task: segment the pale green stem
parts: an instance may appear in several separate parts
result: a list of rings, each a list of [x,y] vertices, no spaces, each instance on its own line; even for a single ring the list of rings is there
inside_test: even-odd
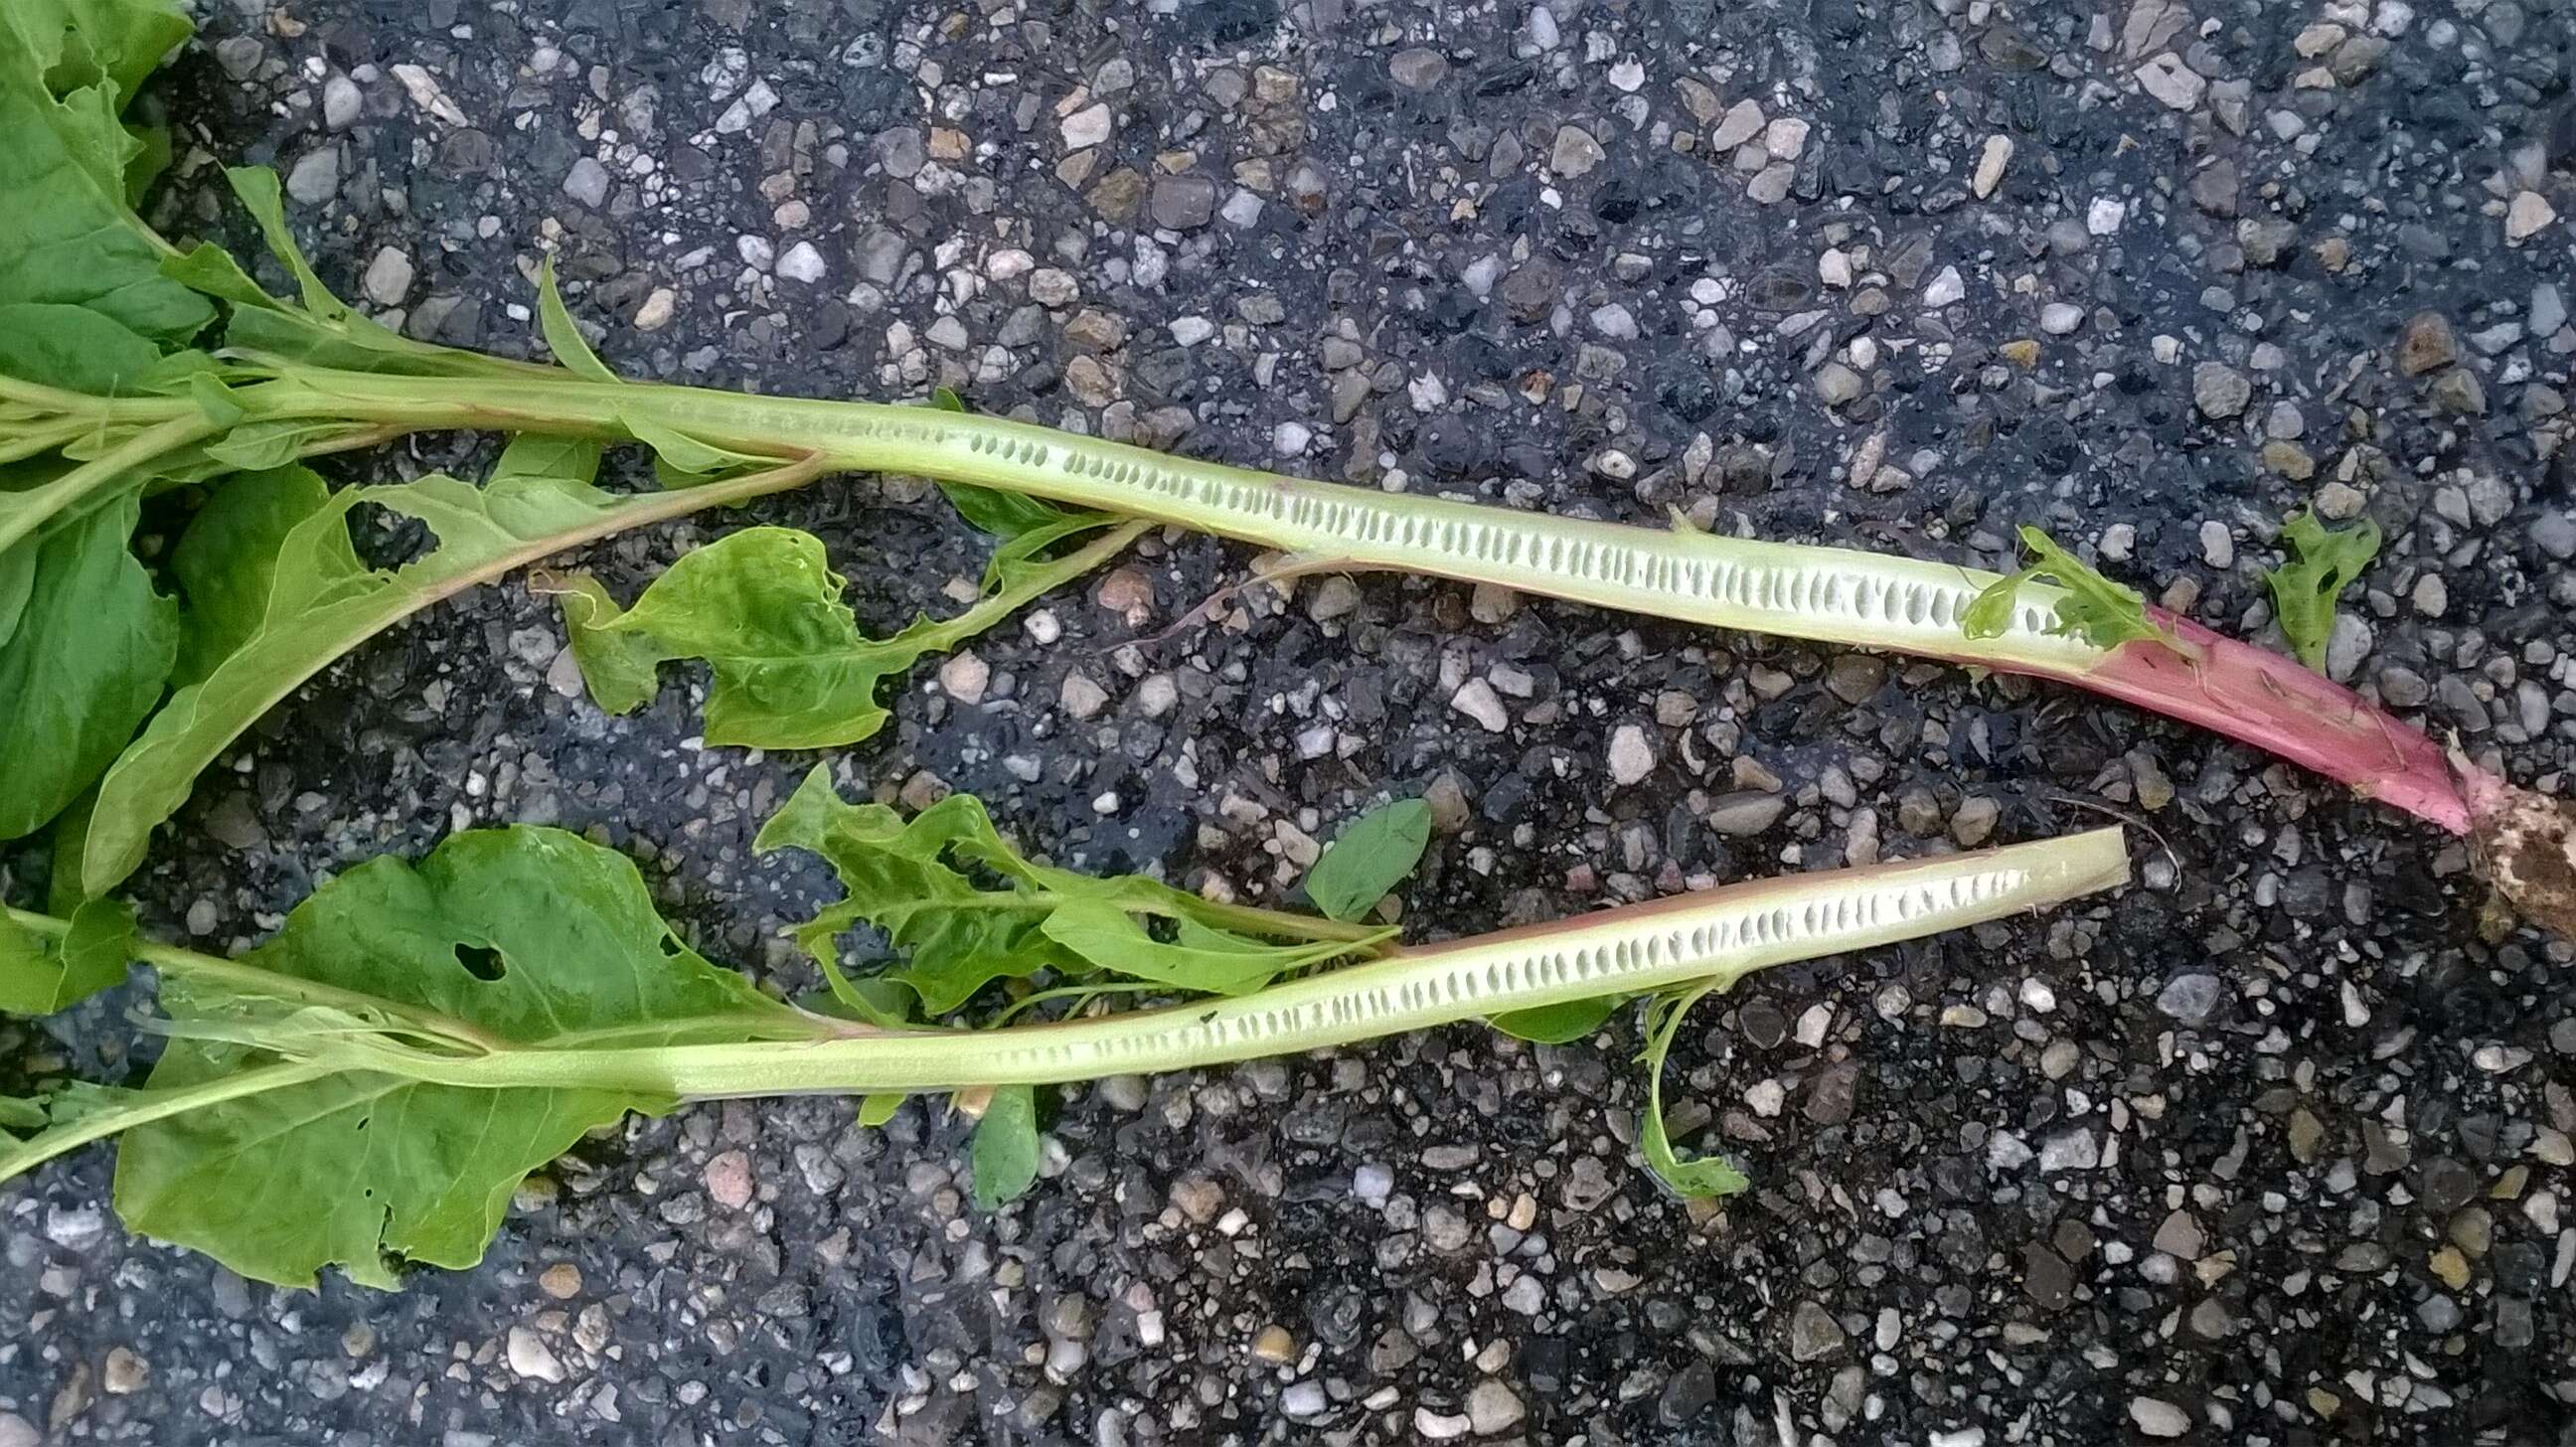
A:
[[[328,1062],[345,1069],[383,1071],[434,1083],[490,1088],[604,1088],[693,1097],[952,1089],[974,1085],[1037,1084],[1190,1068],[1345,1044],[1493,1014],[1713,978],[1721,988],[1753,969],[1849,950],[1873,947],[2042,907],[2126,881],[2129,861],[2118,829],[1989,851],[1769,880],[1418,950],[1302,978],[1238,998],[1200,1000],[1159,1010],[982,1032],[922,1030],[860,1032],[830,1041],[594,1050],[515,1048],[473,1058],[440,1056],[390,1043],[350,1042],[329,1048]]]
[[[1464,500],[1378,492],[1194,460],[995,417],[915,406],[754,396],[677,386],[556,381],[503,386],[479,379],[378,378],[359,374],[305,372],[253,390],[260,415],[364,418],[420,428],[467,427],[622,438],[625,417],[643,418],[723,447],[807,450],[838,470],[916,474],[1016,491],[1238,538],[1320,563],[1512,584],[1524,578],[1554,597],[1697,623],[1983,662],[2064,676],[2079,675],[2106,656],[2101,648],[2051,630],[2058,589],[2035,583],[2021,590],[2004,636],[1970,641],[1961,629],[1964,610],[1997,575],[1940,563],[1510,511]]]
[[[48,1128],[0,1148],[0,1182],[5,1182],[49,1160],[94,1141],[155,1121],[225,1102],[313,1081],[337,1073],[336,1067],[308,1062],[285,1062],[232,1072],[187,1087],[131,1092],[116,1105],[88,1111],[70,1123]]]
[[[218,429],[201,415],[192,412],[147,428],[94,459],[83,463],[44,484],[18,492],[1,494],[8,506],[0,512],[0,552],[5,552],[56,514],[87,501],[93,494],[132,482],[135,470],[173,451],[212,436]]]

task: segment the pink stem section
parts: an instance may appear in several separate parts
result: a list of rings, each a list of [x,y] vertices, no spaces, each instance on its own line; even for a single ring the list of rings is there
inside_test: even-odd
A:
[[[2419,730],[2292,659],[2224,636],[2185,618],[2151,607],[2150,615],[2185,644],[2184,654],[2148,639],[2127,642],[2111,652],[2099,666],[2070,680],[2096,691],[2256,746],[2460,835],[2472,832],[2472,815],[2464,784],[2439,744]]]

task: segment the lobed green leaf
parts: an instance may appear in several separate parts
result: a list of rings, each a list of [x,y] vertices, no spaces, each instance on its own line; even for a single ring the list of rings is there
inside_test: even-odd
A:
[[[1284,974],[1349,954],[1367,943],[1333,938],[1278,944],[1235,927],[1238,914],[1140,875],[1095,877],[1032,863],[999,836],[979,799],[954,794],[907,820],[883,804],[847,804],[832,788],[827,769],[818,767],[756,837],[756,853],[792,847],[818,855],[835,869],[846,895],[796,931],[799,942],[817,961],[842,1003],[867,1019],[882,1011],[882,1000],[865,998],[839,955],[838,936],[863,924],[880,930],[905,959],[878,978],[902,984],[920,999],[922,1014],[936,1019],[958,1010],[991,982],[1049,971],[1072,980],[1112,976],[1155,984],[1183,994],[1239,994]],[[1148,929],[1139,917],[1169,926],[1169,940]]]
[[[2035,527],[2025,524],[2018,529],[2021,543],[2032,556],[2031,564],[1983,589],[1962,613],[1962,631],[1971,639],[1998,638],[2011,629],[2015,604],[2021,588],[2036,579],[2065,590],[2055,603],[2049,632],[2077,637],[2105,651],[2132,640],[2154,641],[2179,649],[2179,639],[2149,618],[2142,595],[2108,579]]]
[[[2292,556],[2281,568],[2266,570],[2266,578],[2283,634],[2303,664],[2323,673],[2340,597],[2377,556],[2383,538],[2378,523],[2366,517],[2347,528],[2329,529],[2311,512],[2304,510],[2286,519],[2281,535]]]
[[[810,534],[781,527],[749,527],[684,555],[623,610],[597,581],[578,575],[558,583],[572,651],[594,700],[611,713],[626,713],[650,700],[659,663],[694,658],[708,663],[712,680],[705,709],[705,738],[715,744],[784,749],[844,746],[873,736],[890,716],[876,699],[883,681],[998,624],[1030,600],[1103,560],[1115,547],[1096,547],[1059,562],[1027,558],[1062,534],[1051,530],[1024,534],[1007,545],[988,573],[987,598],[960,616],[939,622],[924,618],[882,641],[864,635],[843,596],[847,582],[830,568],[823,544]]]

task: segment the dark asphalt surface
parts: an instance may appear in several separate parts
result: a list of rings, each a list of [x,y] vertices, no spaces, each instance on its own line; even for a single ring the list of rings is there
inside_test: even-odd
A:
[[[275,1292],[118,1230],[100,1149],[0,1193],[0,1443],[1403,1443],[2575,1443],[2576,1005],[2568,944],[2492,926],[2460,845],[2233,747],[2062,691],[1381,575],[1246,591],[1221,623],[1139,644],[1257,562],[1245,549],[1176,535],[976,646],[983,686],[917,669],[882,737],[830,761],[850,791],[970,790],[1054,861],[1272,897],[1340,822],[1388,793],[1431,793],[1445,825],[1404,903],[1417,933],[1466,932],[1752,875],[2143,817],[2139,888],[2043,918],[1775,973],[1702,1007],[1674,1056],[1675,1120],[1752,1171],[1756,1190],[1713,1211],[1668,1200],[1633,1158],[1636,1020],[1553,1050],[1462,1027],[1355,1052],[1063,1091],[1038,1189],[995,1217],[964,1202],[959,1120],[923,1101],[872,1133],[832,1099],[704,1106],[595,1140],[531,1183],[483,1266],[369,1291]],[[422,336],[520,351],[541,247],[623,370],[768,391],[894,398],[952,384],[981,408],[1323,478],[1993,563],[2029,520],[2209,624],[2261,636],[2279,519],[2297,506],[2379,519],[2390,542],[2348,607],[2332,670],[2530,785],[2565,792],[2576,757],[2576,480],[2570,464],[2576,19],[2552,3],[1556,3],[1533,8],[1224,0],[978,5],[225,0],[163,86],[182,157],[152,219],[245,242],[210,167],[271,161],[323,274]],[[816,872],[748,856],[750,833],[813,760],[703,747],[684,670],[643,715],[609,720],[578,696],[552,608],[516,582],[471,595],[367,647],[277,711],[200,789],[135,886],[152,926],[210,949],[252,943],[327,872],[485,821],[563,822],[630,849],[706,953],[799,977],[778,932],[826,890]],[[587,560],[625,596],[685,546],[757,520],[823,535],[866,622],[896,625],[981,569],[978,540],[920,487],[858,479],[598,547]],[[119,1033],[105,1001],[42,1033],[0,1024],[0,1063],[34,1073]],[[332,465],[354,481],[484,456],[434,439]]]

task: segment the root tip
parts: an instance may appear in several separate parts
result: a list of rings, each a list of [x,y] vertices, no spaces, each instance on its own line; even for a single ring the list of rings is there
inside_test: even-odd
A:
[[[2576,800],[2561,800],[2502,784],[2475,791],[2473,798],[2473,837],[2500,896],[2526,921],[2576,941]]]

